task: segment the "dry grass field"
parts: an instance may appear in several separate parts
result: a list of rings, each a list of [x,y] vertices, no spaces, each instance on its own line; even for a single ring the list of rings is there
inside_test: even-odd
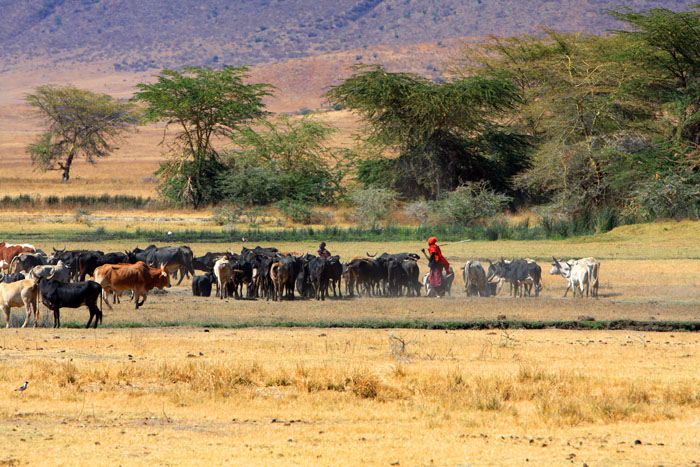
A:
[[[597,320],[696,321],[700,292],[698,222],[667,223],[621,227],[603,235],[562,241],[474,242],[444,247],[445,254],[456,266],[471,257],[532,256],[543,266],[545,288],[540,298],[465,298],[458,279],[449,298],[367,298],[319,301],[273,302],[191,297],[188,280],[162,294],[151,294],[143,307],[136,311],[128,300],[104,312],[104,325],[97,329],[11,329],[0,332],[0,424],[0,463],[8,465],[40,464],[159,465],[403,465],[693,465],[700,462],[700,382],[697,372],[700,338],[696,333],[679,332],[524,330],[459,331],[396,329],[339,329],[320,325],[365,325],[373,323],[446,323],[505,316],[509,320],[577,320],[583,316]],[[602,260],[600,299],[562,298],[564,279],[548,275],[550,256],[597,256]],[[328,248],[346,258],[376,251],[418,251],[421,243],[331,243]],[[63,310],[62,323],[85,323],[87,310]],[[191,244],[195,254],[242,246],[238,244]],[[124,241],[89,244],[90,248],[119,251],[136,245]],[[276,245],[284,251],[314,251],[315,242]],[[24,314],[15,308],[11,324],[16,327]],[[42,306],[40,324],[50,326],[51,320]],[[36,245],[49,251],[54,244],[41,240]],[[26,392],[13,391],[25,381],[30,381]],[[310,327],[278,327],[288,322]],[[68,248],[89,246],[69,243]]]
[[[136,330],[11,330],[0,337],[0,434],[0,461],[5,465],[45,464],[154,465],[520,465],[695,465],[700,459],[700,383],[697,373],[700,339],[694,334],[554,331],[505,332],[302,329],[273,329],[217,330],[184,328]],[[12,391],[28,379],[27,391]]]

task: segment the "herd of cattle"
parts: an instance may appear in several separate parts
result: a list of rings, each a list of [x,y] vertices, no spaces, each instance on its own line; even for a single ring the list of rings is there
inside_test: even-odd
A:
[[[294,299],[296,294],[303,298],[325,299],[332,290],[334,297],[343,297],[341,285],[344,281],[346,296],[420,296],[422,289],[428,295],[450,293],[454,275],[452,268],[443,272],[443,286],[439,292],[430,288],[426,273],[421,280],[417,253],[369,255],[342,263],[338,255],[326,258],[307,254],[282,253],[276,248],[243,248],[240,254],[229,252],[210,252],[196,258],[189,246],[136,248],[130,251],[107,253],[91,250],[54,250],[50,256],[28,244],[10,244],[0,241],[0,302],[9,328],[11,308],[25,306],[26,317],[22,327],[26,327],[33,312],[35,328],[38,320],[38,298],[54,314],[54,327],[60,327],[60,309],[87,306],[91,314],[86,327],[102,322],[102,302],[112,308],[109,299],[116,303],[123,292],[131,290],[136,309],[143,305],[149,291],[171,286],[171,279],[192,277],[192,293],[197,296],[210,296],[214,287],[216,297],[263,298],[270,300]],[[498,295],[505,283],[509,284],[511,297],[538,296],[542,288],[541,267],[530,259],[508,260],[502,259],[493,262],[489,260],[486,270],[479,260],[470,260],[461,268],[466,295],[485,297]],[[565,261],[553,258],[551,274],[562,275],[568,282],[564,297],[571,288],[574,294],[597,296],[600,265],[594,258]]]

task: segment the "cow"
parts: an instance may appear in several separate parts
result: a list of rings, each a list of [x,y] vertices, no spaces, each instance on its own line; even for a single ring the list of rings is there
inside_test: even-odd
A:
[[[511,285],[511,294],[515,297],[523,297],[525,290],[529,296],[533,287],[535,291],[535,296],[539,296],[539,292],[542,288],[541,283],[541,268],[534,261],[523,259],[508,261],[502,259],[494,263],[490,263],[487,276],[487,280],[490,282],[494,279],[498,280],[502,279]]]
[[[340,256],[337,255],[327,258],[327,266],[328,270],[329,284],[333,290],[334,297],[338,297],[342,298],[341,286],[341,282],[343,273],[343,266],[340,260]],[[336,286],[337,288],[337,294],[336,291]]]
[[[39,311],[38,306],[38,294],[39,288],[37,283],[31,279],[25,279],[10,283],[0,283],[0,305],[4,312],[6,320],[6,328],[10,328],[10,312],[11,308],[25,306],[26,316],[22,328],[26,327],[30,319],[31,314],[34,313],[34,328],[38,326]]]
[[[0,271],[5,271],[9,272],[10,270],[10,264],[3,260],[0,260]]]
[[[491,296],[491,288],[486,279],[486,273],[480,262],[475,260],[468,260],[462,269],[466,295],[471,296],[487,297]]]
[[[83,282],[88,275],[94,278],[94,271],[96,268],[105,264],[111,264],[128,263],[129,261],[127,253],[116,252],[101,254],[98,252],[91,251],[82,253],[78,256],[77,265],[78,263],[78,280]]]
[[[308,268],[310,281],[313,286],[314,296],[317,300],[325,300],[330,278],[330,273],[329,262],[327,258],[315,257],[309,261]]]
[[[54,279],[65,283],[70,282],[71,272],[67,266],[63,262],[59,260],[56,265],[49,265],[35,266],[29,273],[29,278],[37,280],[41,278]]]
[[[48,258],[48,264],[55,265],[61,260],[70,270],[71,279],[75,281],[79,280],[79,272],[78,261],[81,254],[92,252],[101,255],[105,254],[101,251],[81,250],[65,250],[67,249],[59,250],[53,248],[53,253]]]
[[[552,268],[549,274],[556,275],[560,275],[568,281],[567,287],[564,293],[565,298],[570,288],[572,289],[574,298],[576,295],[576,289],[579,288],[580,296],[583,297],[584,289],[587,297],[589,296],[590,274],[591,270],[586,262],[573,260],[568,262],[562,262],[553,257]]]
[[[442,270],[442,288],[445,294],[451,295],[451,289],[454,279],[454,271],[451,265],[449,271]],[[425,289],[426,295],[430,296],[432,289],[429,283],[429,273],[426,273],[423,277],[423,286]]]
[[[586,257],[588,258],[583,258],[577,261],[586,264],[589,270],[589,280],[591,291],[591,296],[598,297],[600,263],[595,258],[591,257]]]
[[[206,273],[209,272],[213,272],[213,268],[215,263],[218,258],[225,256],[230,253],[226,252],[222,252],[218,253],[212,252],[207,252],[205,255],[197,257],[193,257],[192,261],[192,265],[194,270],[198,270]]]
[[[192,280],[192,291],[194,296],[211,297],[211,292],[212,286],[216,281],[216,277],[213,272],[208,272],[203,275],[199,276],[194,276]]]
[[[286,288],[286,285],[290,276],[290,272],[287,266],[280,261],[278,261],[271,264],[270,271],[270,276],[274,289],[272,296],[273,301],[281,300]]]
[[[47,265],[48,263],[48,258],[46,255],[38,253],[22,253],[15,257],[9,267],[9,273],[28,272],[36,266]]]
[[[8,274],[0,275],[0,280],[5,283],[10,283],[26,279],[27,278],[25,274],[23,273],[16,273],[12,274]]]
[[[153,268],[141,261],[131,264],[130,263],[113,265],[106,264],[95,269],[95,281],[99,283],[107,293],[110,292],[118,293],[132,289],[135,305],[136,310],[145,303],[149,291],[155,288],[161,289],[171,286],[170,277],[165,268]],[[138,300],[143,297],[142,301]]]
[[[363,289],[366,296],[373,295],[374,284],[380,280],[381,274],[379,266],[377,262],[369,258],[355,258],[345,264],[345,271],[347,278],[346,283],[349,287],[348,293],[351,298],[356,290],[358,295],[362,295]]]
[[[231,264],[225,256],[217,260],[214,265],[213,272],[216,278],[216,283],[217,287],[216,296],[222,299],[228,297],[228,290],[227,284],[233,281],[233,269]]]
[[[60,328],[60,308],[78,308],[84,305],[88,307],[90,313],[91,314],[85,328],[89,328],[94,318],[94,329],[102,320],[102,312],[101,308],[97,306],[97,300],[101,298],[102,288],[96,281],[89,281],[73,283],[63,283],[53,279],[49,279],[41,277],[39,281],[39,285],[42,302],[46,307],[53,311],[54,319],[54,328]]]
[[[27,244],[10,244],[3,241],[0,244],[0,260],[4,260],[7,264],[11,264],[14,257],[22,253],[36,253],[36,249],[34,246]]]
[[[138,261],[142,261],[152,267],[157,264],[166,269],[173,276],[179,271],[180,277],[177,285],[179,285],[185,277],[190,275],[194,276],[194,270],[192,265],[193,253],[189,246],[173,247],[169,246],[163,247],[158,247],[154,245],[149,245],[145,250],[137,248],[126,252],[129,258],[129,262],[134,263]]]

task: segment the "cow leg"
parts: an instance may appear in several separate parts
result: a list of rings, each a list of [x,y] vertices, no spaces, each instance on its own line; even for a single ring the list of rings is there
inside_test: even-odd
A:
[[[143,294],[143,299],[139,304],[138,298],[139,297],[135,295],[136,309],[137,309],[145,303],[147,296],[147,292],[144,291]]]
[[[568,292],[571,287],[571,283],[569,282],[567,285],[567,287],[564,293],[563,297],[566,297]]]
[[[24,301],[26,316],[25,315],[25,320],[21,327],[26,328],[28,323],[30,319],[31,313],[32,315],[31,303],[30,299],[26,299],[22,300]]]
[[[58,307],[53,310],[54,314],[54,328],[60,328],[60,307],[59,309]]]
[[[6,321],[6,328],[9,328],[10,326],[10,309],[9,305],[3,305],[3,310],[5,315]]]

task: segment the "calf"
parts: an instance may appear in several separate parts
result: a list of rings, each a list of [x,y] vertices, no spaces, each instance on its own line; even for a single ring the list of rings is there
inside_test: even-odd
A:
[[[27,276],[23,273],[16,273],[12,274],[8,274],[0,275],[0,280],[5,283],[12,283],[17,281],[24,280]]]
[[[213,272],[208,272],[203,275],[199,276],[194,276],[192,280],[192,291],[194,296],[210,297],[213,283],[215,284],[216,278]]]
[[[38,318],[39,314],[38,307],[38,285],[34,280],[28,279],[24,279],[10,283],[0,283],[0,305],[4,312],[6,320],[6,328],[10,328],[10,312],[11,308],[25,306],[26,316],[22,328],[26,327],[33,311],[34,317],[34,327],[38,327]]]
[[[84,305],[88,307],[90,316],[85,328],[89,328],[91,323],[94,318],[94,329],[102,319],[102,311],[97,305],[97,300],[101,298],[102,288],[96,281],[89,281],[65,284],[54,279],[47,279],[43,277],[39,279],[39,285],[42,302],[46,307],[53,311],[54,319],[54,328],[60,328],[60,308],[78,308]]]

